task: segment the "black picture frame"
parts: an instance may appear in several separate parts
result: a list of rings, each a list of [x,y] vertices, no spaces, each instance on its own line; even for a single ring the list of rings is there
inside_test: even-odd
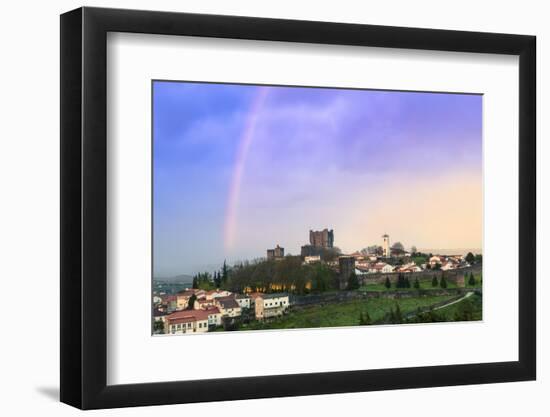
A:
[[[276,397],[533,380],[536,376],[536,118],[536,40],[533,36],[303,21],[211,15],[95,8],[84,7],[61,15],[61,315],[61,401],[82,409],[90,409]],[[316,373],[120,385],[107,386],[107,272],[107,180],[106,41],[108,32],[120,32],[345,45],[518,55],[519,59],[519,308],[519,361],[506,362]]]

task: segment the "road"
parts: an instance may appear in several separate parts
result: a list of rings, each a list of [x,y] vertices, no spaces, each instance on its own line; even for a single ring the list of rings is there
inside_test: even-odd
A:
[[[434,310],[438,310],[452,305],[460,302],[468,298],[474,294],[474,292],[468,292],[462,297],[456,300],[452,301],[448,303],[435,308],[434,309]]]

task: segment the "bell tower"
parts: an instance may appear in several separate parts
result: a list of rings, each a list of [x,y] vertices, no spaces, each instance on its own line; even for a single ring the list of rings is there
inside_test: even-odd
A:
[[[382,245],[383,251],[383,256],[387,258],[389,258],[391,254],[390,250],[389,235],[385,234],[381,237],[383,237],[383,247]]]

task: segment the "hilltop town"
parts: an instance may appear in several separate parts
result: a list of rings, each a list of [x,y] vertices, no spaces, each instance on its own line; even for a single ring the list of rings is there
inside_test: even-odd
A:
[[[334,230],[309,231],[309,243],[303,245],[299,256],[285,255],[285,248],[278,245],[266,251],[266,257],[250,262],[243,262],[230,266],[224,263],[220,270],[211,274],[206,272],[195,275],[191,286],[175,290],[156,286],[153,295],[153,334],[182,334],[220,331],[302,327],[320,327],[334,325],[348,325],[465,320],[479,320],[481,313],[481,274],[482,256],[473,254],[453,255],[423,253],[412,246],[408,252],[400,241],[390,245],[390,237],[385,233],[381,238],[381,245],[374,245],[345,255],[335,246]]]

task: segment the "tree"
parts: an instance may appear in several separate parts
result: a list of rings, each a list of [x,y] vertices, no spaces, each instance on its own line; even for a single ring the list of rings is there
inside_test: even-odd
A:
[[[468,252],[468,253],[465,258],[466,261],[471,264],[474,263],[475,259],[475,258],[472,252]]]
[[[198,287],[198,281],[197,276],[194,276],[193,278],[192,287],[193,289],[197,289]]]
[[[192,310],[194,309],[194,305],[197,299],[196,295],[194,294],[193,293],[189,299],[188,303],[187,310]]]
[[[455,312],[454,319],[456,321],[469,321],[474,320],[474,308],[472,302],[467,299],[459,303],[457,311]]]
[[[473,286],[475,286],[476,282],[476,281],[472,272],[470,272],[469,280],[468,281],[468,285]]]
[[[349,276],[347,286],[348,291],[349,290],[355,290],[359,289],[359,281],[356,274],[354,273],[353,273]]]
[[[411,250],[411,254],[416,254],[417,252],[417,247],[414,245],[413,245],[410,250]]]
[[[432,287],[436,287],[439,286],[439,283],[436,275],[434,275],[432,279]]]
[[[164,323],[161,321],[154,321],[153,328],[153,332],[156,334],[164,334]]]
[[[369,314],[368,311],[365,313],[361,312],[360,315],[360,325],[368,325],[372,324],[372,322]]]
[[[395,242],[391,247],[391,249],[398,251],[404,252],[405,251],[404,246],[401,242]]]
[[[222,270],[221,283],[225,285],[226,283],[227,285],[228,277],[228,269],[225,259],[222,268]]]
[[[411,288],[411,286],[410,281],[408,277],[405,277],[405,287],[407,288]]]
[[[391,282],[389,278],[389,277],[386,276],[385,283],[386,284],[384,284],[387,289],[390,289],[391,287]]]
[[[420,284],[418,278],[416,278],[414,282],[414,288],[416,289],[420,289]]]
[[[444,289],[448,288],[447,287],[447,281],[444,275],[442,275],[440,282],[440,287]]]
[[[222,279],[221,278],[221,273],[219,272],[215,272],[214,275],[214,283],[216,287],[216,288],[220,288]]]

